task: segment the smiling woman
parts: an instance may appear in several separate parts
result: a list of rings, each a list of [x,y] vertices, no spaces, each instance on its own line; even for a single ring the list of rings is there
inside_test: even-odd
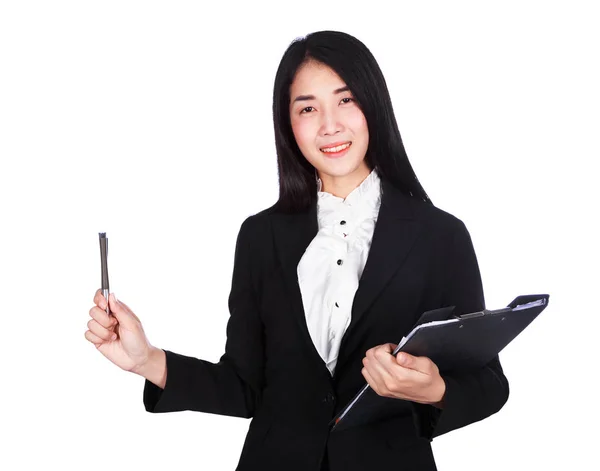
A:
[[[272,206],[247,218],[242,224],[236,242],[225,351],[218,363],[182,355],[149,344],[139,319],[127,305],[110,296],[110,316],[105,311],[107,302],[98,290],[85,336],[112,362],[145,378],[144,397],[145,410],[155,413],[188,410],[232,416],[252,418],[237,470],[353,471],[390,468],[401,464],[403,470],[435,471],[436,467],[429,442],[436,436],[483,419],[498,411],[508,399],[508,384],[497,356],[483,368],[467,372],[440,372],[429,357],[392,356],[393,341],[406,335],[423,312],[454,305],[456,314],[482,310],[485,306],[479,269],[470,236],[462,221],[434,206],[416,178],[403,146],[385,80],[372,54],[359,40],[343,32],[322,31],[294,41],[284,54],[275,78],[273,112],[280,190],[279,200]],[[363,386],[366,380],[387,406],[387,415],[340,432],[330,430],[330,421]]]
[[[349,192],[367,177],[371,170],[364,159],[368,147],[369,133],[366,119],[348,87],[330,67],[310,59],[300,67],[290,88],[291,97],[290,112],[291,125],[295,139],[302,154],[316,170],[323,184],[322,190],[345,198]]]
[[[273,102],[274,123],[279,172],[280,194],[277,208],[284,212],[304,211],[317,200],[316,184],[321,181],[323,190],[344,198],[374,169],[403,193],[426,202],[430,200],[417,178],[407,157],[398,128],[385,79],[373,55],[361,41],[345,33],[333,31],[321,31],[292,42],[282,58],[275,79]],[[339,147],[350,143],[347,149]]]

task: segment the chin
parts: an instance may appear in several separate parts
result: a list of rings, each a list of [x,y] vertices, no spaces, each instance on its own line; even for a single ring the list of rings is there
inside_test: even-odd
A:
[[[328,175],[336,177],[340,177],[345,176],[351,174],[359,169],[363,163],[363,159],[343,159],[343,158],[336,161],[325,161],[321,160],[319,167],[317,167],[318,171],[322,172]]]
[[[341,177],[345,176],[350,175],[358,169],[360,165],[354,165],[341,168],[339,166],[334,168],[330,168],[329,166],[324,167],[321,171],[326,174],[333,177]]]

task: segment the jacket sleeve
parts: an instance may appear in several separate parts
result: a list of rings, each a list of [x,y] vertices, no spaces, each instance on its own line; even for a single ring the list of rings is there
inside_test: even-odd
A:
[[[186,410],[248,418],[252,417],[261,399],[264,380],[264,334],[258,310],[252,278],[252,263],[251,242],[255,237],[252,230],[252,216],[244,221],[238,234],[235,251],[231,290],[228,301],[230,313],[226,331],[227,335],[225,350],[218,363],[214,363],[164,350],[166,354],[167,374],[164,390],[146,380],[143,393],[143,399],[146,410],[152,413],[182,411]]]
[[[483,419],[499,411],[507,401],[509,394],[509,386],[497,355],[483,368],[466,373],[450,372],[441,374],[446,384],[446,390],[443,402],[443,410],[430,405],[413,403],[413,410],[419,435],[431,441],[435,437]],[[478,264],[470,235],[463,222],[457,219],[459,227],[455,230],[445,277],[446,281],[443,306],[455,306],[454,314],[462,314],[485,309],[485,304],[482,283]]]

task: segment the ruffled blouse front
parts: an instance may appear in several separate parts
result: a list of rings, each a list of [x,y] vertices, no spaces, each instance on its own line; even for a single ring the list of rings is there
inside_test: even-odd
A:
[[[318,233],[307,248],[297,267],[298,279],[309,333],[317,350],[333,376],[342,338],[351,320],[351,310],[353,301],[368,255],[381,201],[381,180],[374,169],[345,199],[321,191],[321,183],[318,179],[318,200],[317,205]]]

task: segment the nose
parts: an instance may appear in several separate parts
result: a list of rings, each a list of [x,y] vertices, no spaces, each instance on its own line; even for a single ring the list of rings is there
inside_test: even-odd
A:
[[[321,136],[334,135],[342,131],[343,131],[343,126],[339,119],[339,115],[333,110],[325,110],[321,115],[321,121],[320,134]]]

